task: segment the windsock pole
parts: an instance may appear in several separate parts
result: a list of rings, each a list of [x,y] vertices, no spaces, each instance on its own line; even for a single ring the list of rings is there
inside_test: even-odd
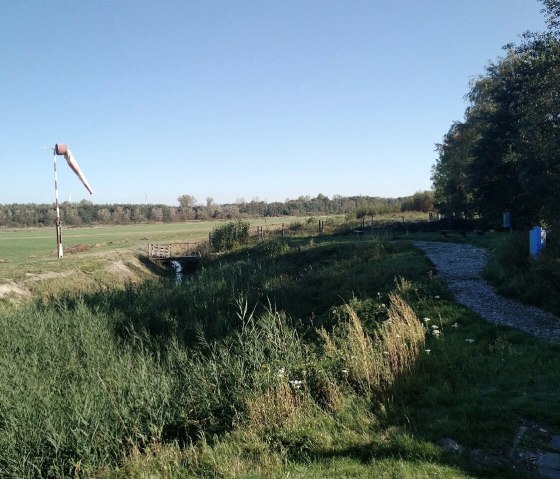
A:
[[[63,144],[55,144],[53,157],[54,169],[55,195],[56,219],[57,253],[59,259],[63,257],[62,234],[60,214],[59,198],[57,174],[57,168],[56,159],[57,155],[63,155],[67,162],[69,167],[73,170],[90,194],[94,194],[92,189],[67,145]]]
[[[57,154],[55,149],[53,156],[54,166],[54,173],[55,195],[56,218],[55,223],[56,227],[57,247],[57,254],[59,259],[63,257],[62,234],[61,221],[60,216],[59,197],[58,188],[57,171],[56,158]]]

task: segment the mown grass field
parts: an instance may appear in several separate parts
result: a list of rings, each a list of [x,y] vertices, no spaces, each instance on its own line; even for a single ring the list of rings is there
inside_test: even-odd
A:
[[[149,243],[199,242],[207,240],[209,234],[220,222],[206,221],[170,224],[121,225],[72,228],[63,228],[64,259],[58,260],[56,253],[56,237],[54,228],[0,230],[0,288],[3,283],[5,288],[16,285],[32,295],[46,295],[69,289],[76,292],[129,282],[137,283],[153,275],[137,260],[146,256]],[[253,227],[261,226],[270,230],[281,227],[282,223],[289,224],[285,218],[269,218],[250,221]]]
[[[291,238],[271,238],[208,260],[194,277],[177,285],[170,277],[146,281],[126,287],[57,294],[0,310],[0,477],[182,478],[187,477],[248,478],[266,477],[497,478],[531,477],[529,471],[511,461],[509,451],[520,424],[535,424],[552,432],[560,427],[560,373],[556,365],[560,348],[511,329],[489,324],[455,303],[425,257],[406,240],[390,241],[384,238],[328,235],[317,237],[302,235]],[[448,436],[467,448],[463,453],[446,452],[438,442]],[[523,447],[547,447],[537,428],[524,439]]]
[[[0,230],[0,301],[10,295],[17,297],[46,296],[69,290],[75,293],[129,283],[138,284],[154,274],[141,260],[146,257],[149,243],[205,242],[210,232],[225,221],[192,222],[168,224],[127,225],[63,228],[64,259],[58,260],[56,253],[56,238],[54,228]],[[331,216],[327,217],[292,217],[249,219],[252,237],[257,237],[257,227],[263,227],[265,236],[270,236],[284,225],[287,235],[316,234],[319,219],[325,221],[327,234],[341,228],[347,230],[360,225],[359,220],[349,221],[342,217]],[[418,213],[404,213],[407,221],[418,220]],[[376,221],[394,221],[396,216],[379,216]]]
[[[147,244],[151,242],[196,242],[206,240],[209,232],[220,222],[202,221],[204,222],[194,222],[163,224],[125,225],[63,228],[63,242],[65,249],[71,250],[78,245],[85,245],[92,248],[85,253],[102,253],[110,251],[127,250],[138,253],[147,251]],[[32,265],[40,263],[58,262],[56,255],[56,236],[54,228],[0,230],[0,262],[7,265]],[[253,226],[267,226],[272,227],[290,222],[283,218],[268,218],[250,221]]]

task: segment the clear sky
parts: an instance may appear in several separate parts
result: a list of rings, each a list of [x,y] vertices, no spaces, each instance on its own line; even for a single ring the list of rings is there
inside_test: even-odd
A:
[[[462,120],[469,80],[484,72],[485,65],[503,53],[501,45],[516,41],[523,30],[543,31],[546,25],[537,0],[141,0],[0,0],[0,203],[54,202],[52,154],[41,147],[67,143],[96,193],[91,197],[61,158],[58,169],[61,200],[79,201],[86,198],[98,203],[175,203],[179,194],[192,194],[203,204],[208,196],[221,203],[255,199],[274,201],[306,195],[335,195],[405,196],[430,187],[430,169],[435,160],[434,149],[454,120]]]

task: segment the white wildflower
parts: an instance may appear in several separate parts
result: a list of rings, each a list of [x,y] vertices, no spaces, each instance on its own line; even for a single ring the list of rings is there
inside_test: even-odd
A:
[[[290,380],[289,383],[296,389],[300,389],[303,384],[303,381],[301,380]]]
[[[472,344],[472,342],[473,344],[475,340],[470,338],[466,338],[468,339],[465,339],[465,341]]]

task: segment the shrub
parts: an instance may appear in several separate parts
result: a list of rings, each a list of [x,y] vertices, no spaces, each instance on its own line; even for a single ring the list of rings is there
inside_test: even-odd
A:
[[[210,234],[210,246],[215,251],[225,251],[233,249],[237,246],[247,244],[249,239],[249,233],[250,223],[239,220],[216,226]]]
[[[263,253],[266,258],[275,259],[291,251],[290,244],[287,239],[280,237],[276,237],[267,240],[262,244],[261,249]]]
[[[560,314],[560,262],[556,237],[551,237],[552,241],[548,242],[546,250],[535,260],[529,256],[529,242],[527,232],[518,232],[509,235],[502,245],[498,248],[492,257],[485,271],[486,278],[496,285],[499,292],[507,296],[518,298],[522,301],[542,306],[558,314]]]

